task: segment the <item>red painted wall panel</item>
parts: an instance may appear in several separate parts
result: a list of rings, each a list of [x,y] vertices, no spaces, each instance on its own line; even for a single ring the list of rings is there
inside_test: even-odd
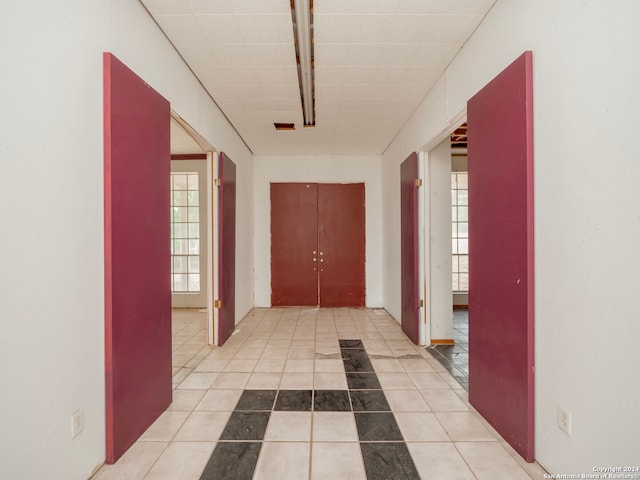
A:
[[[534,337],[533,164],[532,53],[526,52],[509,66],[468,102],[469,217],[470,259],[469,321],[470,379],[469,394],[471,403],[526,460],[534,461]]]
[[[219,256],[219,278],[221,307],[219,312],[218,331],[218,345],[222,346],[235,330],[235,270],[236,248],[236,166],[227,155],[221,152],[219,158],[219,176],[221,183],[219,194],[218,214]]]
[[[320,307],[365,307],[365,254],[366,244],[365,221],[365,183],[357,184],[318,184],[318,259],[320,272],[319,281]]]
[[[107,463],[114,463],[168,406],[172,398],[171,369],[171,318],[169,202],[170,154],[170,107],[167,101],[111,54],[105,52],[103,61],[104,75],[104,190],[105,212],[105,338]]]
[[[418,254],[418,198],[416,181],[418,177],[418,156],[414,151],[401,165],[401,274],[401,323],[403,331],[415,344],[419,344],[419,310],[418,303],[419,299]]]

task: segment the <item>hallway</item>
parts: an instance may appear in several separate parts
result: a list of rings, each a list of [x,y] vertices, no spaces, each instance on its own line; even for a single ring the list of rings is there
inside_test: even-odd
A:
[[[527,465],[468,404],[467,393],[428,351],[410,344],[395,321],[382,309],[315,309],[307,308],[259,309],[252,310],[237,326],[236,332],[222,348],[206,346],[206,313],[195,310],[173,311],[174,393],[172,405],[115,465],[105,466],[92,478],[96,480],[121,479],[163,479],[182,480],[247,478],[264,479],[410,479],[414,478],[509,479],[543,478],[544,471],[536,464]]]

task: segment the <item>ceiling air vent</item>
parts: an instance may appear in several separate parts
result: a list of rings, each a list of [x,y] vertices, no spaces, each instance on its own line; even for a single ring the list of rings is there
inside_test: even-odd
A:
[[[295,130],[295,126],[294,123],[282,123],[276,122],[275,121],[274,126],[276,130]]]

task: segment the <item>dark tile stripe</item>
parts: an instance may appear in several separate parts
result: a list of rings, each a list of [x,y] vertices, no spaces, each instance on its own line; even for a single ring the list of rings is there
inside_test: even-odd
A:
[[[354,412],[359,438],[361,442],[379,441],[395,442],[403,442],[404,440],[401,433],[394,416],[391,412],[379,413],[381,412],[372,413]]]
[[[346,372],[375,372],[369,358],[365,350],[353,349],[344,349],[342,353],[343,362]]]
[[[234,411],[231,416],[219,440],[228,440],[232,441],[237,440],[262,441],[264,439],[264,435],[271,412],[248,412]]]
[[[364,461],[365,469],[368,480],[421,480],[417,472],[407,447],[405,443],[361,443],[361,448]]]
[[[314,411],[351,411],[351,405],[349,399],[348,391],[344,390],[316,390],[314,396]]]
[[[377,374],[373,372],[363,373],[359,373],[347,372],[346,374],[348,386],[349,390],[381,390],[381,386],[377,378]]]
[[[364,345],[363,345],[361,340],[353,339],[343,339],[338,341],[341,349],[346,349],[353,348],[364,349]]]
[[[218,443],[199,480],[251,480],[253,476],[262,444],[259,442],[222,442]]]
[[[353,411],[371,412],[390,411],[390,407],[382,390],[353,390],[349,392]]]
[[[276,411],[311,411],[312,407],[312,390],[280,390],[278,393],[275,408]]]
[[[235,408],[236,411],[271,411],[273,408],[277,390],[244,390]]]
[[[343,360],[351,402],[354,413],[362,453],[368,480],[420,480],[419,476],[396,421],[387,401],[369,357],[360,340],[340,340],[341,356]]]

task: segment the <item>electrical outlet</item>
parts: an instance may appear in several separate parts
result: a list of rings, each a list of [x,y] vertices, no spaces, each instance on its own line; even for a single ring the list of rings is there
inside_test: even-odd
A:
[[[558,414],[557,419],[558,427],[562,430],[570,436],[572,432],[572,422],[571,413],[570,413],[559,407],[558,408]]]
[[[84,428],[84,413],[83,409],[80,409],[74,413],[71,418],[71,437],[74,438],[82,432]]]

